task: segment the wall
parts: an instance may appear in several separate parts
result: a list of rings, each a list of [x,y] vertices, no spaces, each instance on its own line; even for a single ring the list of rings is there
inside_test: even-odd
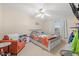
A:
[[[2,31],[2,4],[0,4],[0,34]]]
[[[74,16],[71,14],[72,17],[64,17],[63,19],[63,17],[52,19],[54,18],[47,20],[49,21],[44,21],[42,24],[42,26],[43,30],[49,34],[54,34],[54,22],[57,21],[58,21],[58,24],[60,22],[62,27],[61,30],[62,36],[66,38],[67,39],[69,39],[69,37],[73,29],[69,28],[75,26],[74,20],[76,20],[75,16]],[[60,20],[60,21],[59,22],[59,20]]]
[[[60,31],[61,29],[61,35],[65,36],[64,35],[64,29],[65,31],[64,27],[65,29],[64,23],[65,21],[64,20],[60,18],[57,18],[53,19],[53,18],[49,20],[42,24],[45,25],[41,27],[45,28],[43,30],[49,34],[55,34],[55,26],[59,26],[56,24],[60,24],[61,28]],[[60,21],[59,22],[59,20],[60,20]]]
[[[31,29],[37,28],[35,29],[40,28],[41,28],[40,25],[36,25],[35,23],[37,22],[41,22],[39,20],[35,20],[35,19],[28,16],[26,14],[15,8],[12,8],[4,4],[3,7],[3,14],[2,27],[2,31],[3,33],[1,34],[14,33],[29,33],[30,32],[30,28]]]

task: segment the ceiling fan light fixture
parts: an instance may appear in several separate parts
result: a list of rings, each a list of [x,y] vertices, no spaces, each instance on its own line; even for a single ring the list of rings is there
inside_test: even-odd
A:
[[[45,15],[42,15],[41,18],[44,18]]]

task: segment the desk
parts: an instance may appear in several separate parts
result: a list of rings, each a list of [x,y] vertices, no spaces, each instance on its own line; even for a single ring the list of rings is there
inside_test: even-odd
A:
[[[4,47],[8,46],[8,51],[9,53],[9,45],[11,45],[11,42],[2,42],[1,44],[0,42],[1,54],[2,55],[4,55],[3,47]]]

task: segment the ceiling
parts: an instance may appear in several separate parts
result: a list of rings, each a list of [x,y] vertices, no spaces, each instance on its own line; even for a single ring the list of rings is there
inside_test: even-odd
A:
[[[13,8],[21,10],[22,12],[26,13],[26,15],[36,18],[35,15],[36,17],[36,11],[40,9],[41,8],[45,8],[46,9],[46,13],[47,13],[52,16],[48,17],[44,17],[44,19],[55,18],[62,18],[67,17],[65,18],[69,17],[72,18],[74,16],[71,9],[70,5],[67,3],[10,3],[8,4],[2,4],[5,6],[9,6],[9,8]]]

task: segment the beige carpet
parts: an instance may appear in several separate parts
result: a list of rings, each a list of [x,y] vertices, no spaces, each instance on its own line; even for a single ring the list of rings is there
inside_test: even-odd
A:
[[[34,44],[30,42],[28,42],[21,52],[17,55],[19,56],[59,56],[60,54],[59,53],[62,48],[63,48],[66,43],[65,41],[61,41],[61,43],[49,52],[46,51]]]
[[[47,56],[52,55],[52,54],[46,51],[34,44],[30,42],[28,43],[27,43],[25,47],[23,49],[18,55],[19,56]]]
[[[50,52],[51,53],[55,56],[60,56],[60,52],[62,49],[67,43],[67,42],[62,40],[60,44],[53,48]]]

